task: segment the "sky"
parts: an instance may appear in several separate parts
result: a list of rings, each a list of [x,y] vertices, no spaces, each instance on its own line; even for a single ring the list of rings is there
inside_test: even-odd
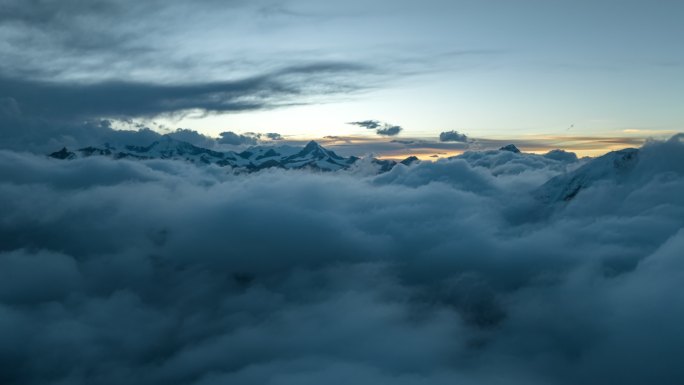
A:
[[[413,1],[367,1],[323,2],[310,0],[256,1],[229,0],[177,1],[38,1],[1,0],[0,5],[0,56],[0,97],[27,115],[63,120],[110,119],[118,129],[146,126],[163,133],[183,127],[215,138],[222,132],[280,133],[285,139],[300,141],[334,136],[381,143],[375,150],[382,152],[388,137],[349,122],[372,120],[403,128],[394,138],[437,141],[441,132],[456,131],[477,139],[532,142],[545,150],[560,146],[593,156],[613,148],[601,143],[622,139],[621,145],[670,136],[684,128],[684,54],[680,46],[684,31],[680,18],[684,8],[681,1],[563,1],[559,0]],[[392,148],[395,153],[415,151],[411,148]],[[586,137],[598,138],[588,150]]]

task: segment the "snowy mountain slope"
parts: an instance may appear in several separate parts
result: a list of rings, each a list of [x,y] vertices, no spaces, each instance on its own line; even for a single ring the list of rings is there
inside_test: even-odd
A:
[[[49,156],[56,159],[66,160],[69,159],[73,159],[77,158],[77,154],[68,150],[65,147],[60,150],[52,153]]]
[[[352,157],[348,158],[344,158],[331,151],[324,148],[314,141],[310,141],[302,150],[297,153],[284,158],[281,163],[287,168],[295,168],[310,167],[315,169],[328,170],[336,170],[345,169],[352,165],[358,158]]]
[[[628,148],[618,151],[614,151],[590,161],[581,167],[573,171],[554,177],[537,189],[534,195],[538,199],[545,202],[553,202],[570,201],[584,189],[598,182],[610,180],[610,181],[619,182],[628,177],[631,171],[635,168],[639,161],[640,150],[633,148]]]
[[[561,173],[578,166],[578,158],[574,153],[561,150],[554,150],[542,155],[521,152],[515,146],[511,144],[496,150],[474,151],[467,151],[460,155],[455,156],[450,159],[460,159],[464,160],[474,167],[485,168],[495,176],[504,175],[516,175],[529,170],[549,169],[555,172]]]

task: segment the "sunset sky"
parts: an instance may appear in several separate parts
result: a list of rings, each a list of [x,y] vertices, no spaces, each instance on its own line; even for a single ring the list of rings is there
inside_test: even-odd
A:
[[[684,53],[682,49],[684,2],[666,0],[657,2],[604,0],[600,1],[491,0],[369,1],[324,2],[311,0],[202,1],[191,3],[179,1],[60,2],[3,0],[0,11],[0,33],[5,37],[0,44],[0,97],[12,98],[22,113],[54,118],[55,112],[67,119],[111,119],[115,128],[149,127],[163,133],[185,127],[213,137],[224,131],[261,133],[276,132],[289,141],[323,140],[333,146],[343,142],[323,139],[328,136],[344,137],[386,156],[408,153],[436,153],[440,146],[428,146],[443,132],[455,130],[480,143],[519,142],[531,152],[562,146],[588,156],[641,142],[648,137],[665,138],[684,128]],[[349,122],[372,120],[403,128],[395,137],[384,136]],[[422,147],[401,145],[390,140],[422,140]],[[159,97],[159,87],[177,87],[176,92]],[[451,144],[450,153],[462,151],[463,145]],[[53,111],[44,105],[57,105]]]

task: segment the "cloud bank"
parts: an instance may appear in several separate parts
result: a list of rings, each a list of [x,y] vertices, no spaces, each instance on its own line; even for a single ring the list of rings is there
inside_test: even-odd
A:
[[[684,310],[680,287],[684,274],[684,143],[677,137],[665,142],[650,142],[639,151],[638,161],[628,172],[602,175],[568,202],[543,203],[534,194],[546,181],[587,164],[572,159],[500,152],[472,152],[455,159],[397,167],[385,175],[366,177],[361,173],[319,173],[273,170],[247,175],[230,175],[221,169],[160,160],[137,162],[96,157],[66,162],[7,150],[0,150],[0,382],[4,384],[319,384],[323,383],[474,384],[678,384],[684,380],[681,362],[684,346],[680,331]]]

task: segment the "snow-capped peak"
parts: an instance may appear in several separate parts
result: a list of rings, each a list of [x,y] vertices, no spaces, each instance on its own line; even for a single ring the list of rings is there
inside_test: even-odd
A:
[[[535,194],[539,200],[550,202],[567,201],[571,200],[582,190],[601,180],[611,180],[618,181],[628,176],[637,164],[639,160],[639,150],[634,148],[629,148],[612,152],[592,160],[583,166],[573,171],[553,178],[548,181],[537,190]]]

